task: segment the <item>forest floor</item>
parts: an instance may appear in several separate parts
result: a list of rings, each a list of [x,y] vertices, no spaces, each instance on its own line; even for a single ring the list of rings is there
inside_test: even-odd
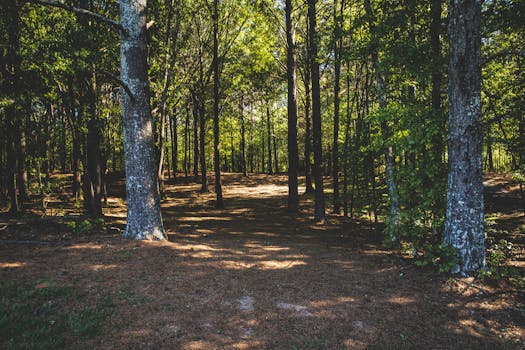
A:
[[[124,240],[120,235],[126,221],[122,180],[112,183],[109,202],[105,209],[106,223],[99,227],[76,218],[77,208],[65,194],[48,197],[46,217],[42,219],[41,200],[27,205],[29,214],[15,219],[0,215],[0,348],[149,349],[508,349],[525,348],[525,295],[508,282],[490,283],[472,278],[451,278],[429,269],[415,266],[409,257],[383,249],[378,235],[368,223],[329,214],[327,224],[317,225],[311,221],[312,201],[303,195],[300,215],[295,217],[285,213],[287,187],[285,176],[252,175],[248,179],[236,174],[224,174],[225,210],[216,210],[213,206],[214,193],[199,193],[200,185],[190,182],[167,186],[162,212],[170,242],[140,242]],[[502,174],[487,177],[487,210],[500,233],[506,230],[505,238],[514,242],[512,258],[507,262],[523,274],[525,270],[525,219],[519,190]],[[54,179],[55,190],[66,192],[62,177]]]

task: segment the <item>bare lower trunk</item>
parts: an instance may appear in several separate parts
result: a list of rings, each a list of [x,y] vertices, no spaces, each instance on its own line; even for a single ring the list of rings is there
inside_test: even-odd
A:
[[[154,125],[149,102],[150,94],[148,85],[146,11],[147,7],[146,0],[120,0],[120,8],[121,22],[125,32],[121,37],[121,79],[127,86],[132,96],[122,90],[124,144],[126,171],[127,223],[124,236],[131,239],[148,240],[162,240],[166,238],[162,222],[158,184],[156,171],[155,150],[153,141]]]
[[[268,103],[266,111],[266,116],[267,116],[266,120],[267,132],[267,142],[268,148],[267,146],[268,162],[268,174],[271,175],[273,174],[272,153],[271,148],[272,150],[271,143],[271,129],[270,112],[269,103]]]
[[[244,106],[244,102],[242,98],[241,99],[240,105],[241,119],[241,169],[244,176],[247,176],[246,153],[246,149],[245,130],[245,125]]]
[[[449,30],[450,44],[449,82],[449,145],[448,152],[449,166],[446,217],[444,239],[445,244],[457,249],[459,259],[453,272],[469,276],[485,266],[484,206],[483,199],[482,134],[481,99],[480,91],[481,81],[480,49],[481,45],[480,25],[481,9],[481,1],[467,0],[451,1],[449,6],[450,16]]]

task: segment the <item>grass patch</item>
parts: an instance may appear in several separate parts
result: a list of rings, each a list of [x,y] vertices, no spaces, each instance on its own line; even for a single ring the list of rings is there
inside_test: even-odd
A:
[[[102,331],[102,325],[105,315],[100,309],[90,308],[86,308],[84,309],[67,315],[67,325],[72,334],[84,338],[94,337],[100,335]]]
[[[101,335],[106,314],[105,309],[112,307],[112,300],[102,298],[101,302],[97,308],[85,308],[78,310],[69,310],[67,304],[79,297],[72,287],[59,285],[51,281],[39,281],[35,286],[21,286],[11,282],[0,282],[0,349],[12,350],[10,349],[60,349],[66,347],[66,338],[75,337],[84,339]]]

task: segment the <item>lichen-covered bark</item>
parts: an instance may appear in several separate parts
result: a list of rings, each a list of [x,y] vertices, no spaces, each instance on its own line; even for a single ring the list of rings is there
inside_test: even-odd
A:
[[[132,96],[122,91],[124,142],[126,178],[127,212],[127,224],[124,236],[131,239],[148,240],[156,239],[161,240],[165,238],[161,215],[159,193],[156,169],[156,157],[153,139],[153,121],[149,99],[150,95],[148,84],[147,65],[146,0],[119,0],[121,21],[124,31],[121,38],[121,80],[128,86]]]
[[[450,18],[449,26],[450,48],[449,81],[449,146],[448,153],[449,167],[447,197],[447,207],[444,240],[445,244],[457,249],[460,258],[454,272],[463,275],[470,275],[484,266],[485,247],[484,238],[483,176],[482,161],[482,131],[480,89],[480,48],[481,44],[480,31],[481,1],[469,0],[451,0],[449,4]]]

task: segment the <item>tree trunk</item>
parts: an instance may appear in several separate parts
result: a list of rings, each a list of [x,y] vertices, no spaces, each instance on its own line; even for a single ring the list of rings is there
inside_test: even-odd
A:
[[[102,187],[102,163],[100,149],[101,136],[100,121],[94,116],[88,123],[87,150],[87,173],[88,177],[85,182],[85,186],[89,186],[88,190],[90,195],[88,208],[90,216],[98,218],[103,216],[101,202],[103,194]]]
[[[266,114],[267,118],[266,117],[267,135],[267,142],[268,148],[267,146],[268,162],[268,174],[271,175],[273,174],[272,154],[271,139],[271,128],[270,111],[269,102],[267,102]]]
[[[29,201],[28,178],[27,167],[26,163],[27,149],[27,143],[25,130],[25,126],[22,122],[21,119],[18,127],[19,131],[18,139],[19,143],[18,148],[18,184],[19,196],[21,201]]]
[[[312,86],[312,114],[313,134],[314,162],[313,173],[315,184],[315,199],[314,222],[324,223],[325,219],[325,205],[322,167],[323,163],[322,156],[322,135],[321,114],[320,83],[319,81],[320,77],[318,57],[318,40],[316,26],[316,4],[317,0],[308,0],[309,35],[310,39],[310,58]]]
[[[11,131],[6,138],[7,140],[7,187],[10,200],[10,212],[14,214],[18,213],[20,209],[18,200],[17,185],[16,181],[18,150],[21,141],[16,139],[20,137],[20,117],[21,108],[20,103],[21,99],[20,74],[21,58],[19,53],[20,47],[20,26],[21,22],[20,15],[21,4],[17,1],[7,1],[0,5],[3,11],[7,32],[7,40],[6,65],[7,71],[5,91],[14,102],[7,107],[5,112],[7,124]]]
[[[441,68],[442,67],[440,38],[441,32],[441,26],[442,0],[431,0],[431,21],[430,36],[433,62],[432,67],[432,89],[431,93],[432,99],[432,109],[435,117],[438,121],[439,131],[445,130],[445,121],[442,117],[441,94],[442,75]],[[444,150],[442,134],[437,132],[432,141],[434,153],[434,161],[441,163],[442,161]]]
[[[170,130],[171,136],[171,152],[173,175],[173,176],[175,180],[178,172],[178,134],[177,117],[175,113],[174,113],[172,117],[170,118],[171,124]]]
[[[393,147],[388,145],[385,149],[386,178],[390,201],[390,216],[387,231],[390,242],[394,245],[399,244],[399,235],[400,211],[399,198],[395,176],[395,161]],[[372,37],[371,41],[372,49],[372,61],[374,65],[376,80],[376,85],[379,107],[382,110],[386,109],[387,103],[384,80],[379,59],[379,39],[375,24],[375,19],[370,2],[370,0],[365,0],[365,8],[369,23],[370,30]],[[391,132],[387,122],[383,120],[380,125],[384,140],[389,140]]]
[[[185,110],[186,114],[185,117],[184,142],[184,175],[186,179],[188,177],[189,167],[189,158],[188,160],[189,152],[189,124],[190,114],[188,108],[187,106]]]
[[[287,61],[288,107],[287,111],[288,115],[287,123],[288,129],[288,192],[287,211],[294,213],[298,211],[298,168],[299,164],[298,153],[297,130],[297,118],[296,73],[295,49],[293,15],[292,0],[286,0],[285,11],[286,9],[286,28],[287,50]],[[277,156],[275,153],[276,162],[277,164]]]
[[[305,194],[314,194],[314,189],[312,183],[311,144],[311,74],[310,41],[309,30],[310,26],[308,17],[307,16],[306,21],[307,34],[306,35],[306,43],[305,60],[306,62],[304,70],[305,101],[305,147],[304,151],[305,165]]]
[[[218,4],[219,0],[214,0],[213,5],[213,12],[212,16],[213,24],[213,77],[214,81],[213,85],[214,105],[213,107],[214,111],[214,126],[213,130],[214,136],[214,161],[215,183],[216,200],[215,207],[220,208],[224,207],[222,192],[220,164],[220,141],[219,118],[219,102],[220,104],[219,87],[220,80],[219,71],[218,42],[218,29],[219,13]]]
[[[200,162],[201,172],[201,188],[200,192],[203,193],[208,192],[207,173],[206,159],[205,146],[206,122],[205,117],[205,108],[203,104],[199,100],[199,152],[198,154]]]
[[[150,94],[148,83],[146,11],[147,7],[147,0],[119,0],[121,21],[125,32],[121,36],[121,79],[127,86],[132,96],[122,91],[122,104],[126,174],[127,216],[127,223],[124,237],[143,240],[166,240],[161,216],[155,149],[153,141],[154,125],[149,102]]]
[[[245,125],[244,106],[244,102],[242,96],[241,98],[240,106],[241,120],[241,168],[243,175],[243,176],[247,176],[246,154],[246,150],[245,129]]]
[[[199,152],[198,123],[199,125],[200,110],[196,96],[193,96],[193,173],[196,182],[198,179],[198,172]]]
[[[339,184],[339,139],[340,99],[339,95],[340,91],[341,52],[342,46],[342,37],[341,28],[343,19],[344,1],[341,2],[339,15],[337,12],[337,7],[338,1],[334,0],[334,21],[335,25],[333,38],[334,42],[334,100],[334,116],[333,125],[334,133],[333,137],[332,162],[333,194],[333,210],[335,214],[340,214]]]
[[[444,243],[456,249],[459,259],[453,272],[469,276],[485,265],[484,207],[483,196],[482,136],[481,97],[480,91],[481,85],[481,36],[480,32],[481,0],[453,0],[449,4],[450,18],[449,27],[450,49],[449,78],[449,149],[448,153],[449,167],[447,195],[447,205],[444,238]]]

